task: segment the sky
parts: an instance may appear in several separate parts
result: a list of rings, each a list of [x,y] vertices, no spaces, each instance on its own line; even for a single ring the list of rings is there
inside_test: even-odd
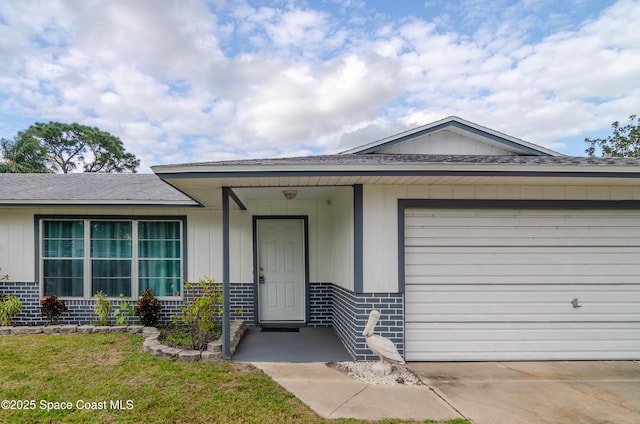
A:
[[[0,137],[10,138],[36,122],[74,122],[99,128],[121,138],[126,149],[141,160],[140,172],[150,172],[151,165],[238,159],[333,154],[453,115],[568,155],[585,156],[585,137],[609,136],[612,121],[626,122],[631,114],[640,114],[640,0],[378,0],[256,1],[244,0],[0,0]]]

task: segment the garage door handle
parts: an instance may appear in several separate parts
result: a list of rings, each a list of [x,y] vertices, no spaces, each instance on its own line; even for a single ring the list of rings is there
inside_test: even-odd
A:
[[[582,307],[579,303],[578,298],[574,298],[571,302],[571,303],[574,308],[578,308]]]

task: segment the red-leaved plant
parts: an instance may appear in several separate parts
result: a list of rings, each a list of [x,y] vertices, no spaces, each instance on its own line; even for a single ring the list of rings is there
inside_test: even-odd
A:
[[[160,302],[153,295],[153,290],[149,288],[146,288],[145,292],[141,294],[134,309],[134,315],[139,317],[140,322],[146,326],[153,326],[159,321],[161,307]]]
[[[67,307],[63,301],[59,300],[56,295],[48,296],[41,300],[41,313],[47,320],[47,324],[53,325],[58,324],[59,316],[63,313],[67,311]]]

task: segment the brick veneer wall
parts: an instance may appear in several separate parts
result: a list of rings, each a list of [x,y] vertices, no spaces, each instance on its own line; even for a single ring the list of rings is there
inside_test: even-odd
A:
[[[0,286],[0,293],[16,295],[22,303],[22,311],[13,319],[14,325],[44,325],[47,321],[41,316],[40,307],[39,285],[35,282],[11,282],[1,281]],[[232,283],[230,287],[230,302],[231,318],[243,320],[249,324],[254,323],[255,312],[254,303],[254,287],[252,283]],[[60,323],[78,325],[90,324],[98,319],[94,311],[95,300],[91,299],[73,299],[64,301],[69,310],[60,316]],[[184,300],[161,300],[161,310],[160,323],[167,323],[171,321],[171,316],[180,312],[179,308],[192,299],[201,289],[197,286],[184,290]],[[314,326],[325,325],[331,325],[327,304],[328,300],[323,299],[323,293],[329,290],[324,284],[317,291],[315,309],[325,309],[318,312],[315,316]],[[120,304],[119,299],[110,302],[114,308]],[[130,300],[129,305],[134,306],[137,300]],[[136,321],[137,317],[129,317],[132,323]],[[111,317],[112,323],[115,323],[115,318]]]
[[[310,283],[309,288],[309,322],[306,324],[311,327],[328,327],[333,325],[333,284],[329,283]]]
[[[41,316],[39,288],[39,284],[35,282],[10,282],[2,281],[0,284],[0,293],[17,296],[22,304],[22,311],[14,317],[13,321],[14,325],[42,325],[46,324],[45,318]],[[94,311],[95,299],[72,299],[70,300],[64,300],[68,310],[60,316],[60,324],[82,325],[91,324],[97,321],[97,316]],[[171,321],[171,315],[178,314],[180,306],[184,305],[184,300],[161,300],[160,302],[162,307],[160,315],[160,323],[167,323]],[[190,298],[193,294],[189,290],[185,290],[185,300]],[[137,317],[130,316],[128,321],[132,324],[137,322]],[[121,302],[118,300],[110,301],[113,309]],[[135,306],[136,300],[128,300],[131,306]],[[115,324],[115,319],[112,315],[110,318],[110,324]]]
[[[332,285],[333,299],[332,304],[333,308],[333,327],[336,332],[351,355],[357,359],[356,346],[357,345],[356,336],[357,331],[355,322],[356,316],[356,300],[355,293],[334,285]]]
[[[394,342],[402,355],[404,350],[404,299],[402,293],[366,293],[358,294],[329,283],[311,283],[309,287],[309,321],[307,325],[311,327],[323,327],[332,326],[351,355],[358,360],[376,360],[367,347],[365,339],[361,334],[368,319],[369,313],[373,308],[380,310],[381,318],[374,332],[388,338]],[[1,281],[0,286],[0,293],[17,295],[22,304],[22,310],[14,319],[14,325],[44,325],[45,321],[40,313],[39,285],[34,282],[11,282]],[[254,287],[253,283],[232,283],[230,287],[230,302],[231,318],[244,320],[249,326],[255,324]],[[92,299],[74,299],[64,301],[69,309],[60,317],[60,323],[78,325],[90,324],[96,321],[97,317],[93,309],[96,302]],[[177,314],[180,308],[200,290],[197,288],[185,289],[184,300],[160,300],[162,305],[160,323],[171,322],[171,315]],[[114,308],[120,302],[116,300],[111,302]],[[136,317],[130,317],[130,323],[136,323]],[[135,300],[129,300],[130,305],[135,305]],[[111,316],[111,324],[115,323],[115,319]]]
[[[377,358],[366,345],[365,338],[362,334],[371,310],[376,309],[380,311],[381,317],[375,329],[375,334],[389,338],[396,346],[402,356],[404,352],[404,299],[402,293],[366,293],[358,294],[337,286],[333,285],[333,326],[352,356],[358,360],[373,360]]]
[[[43,325],[45,322],[41,316],[40,310],[39,285],[34,282],[14,282],[0,281],[0,293],[17,296],[22,305],[22,311],[13,318],[14,325]]]
[[[307,325],[311,327],[327,327],[332,325],[332,283],[310,283],[309,288],[309,312],[310,318]],[[255,288],[253,283],[232,283],[230,286],[230,302],[231,320],[240,319],[244,321],[247,326],[255,326]]]
[[[247,326],[254,326],[255,319],[254,296],[254,283],[232,283],[230,286],[230,306],[231,320],[243,320]]]

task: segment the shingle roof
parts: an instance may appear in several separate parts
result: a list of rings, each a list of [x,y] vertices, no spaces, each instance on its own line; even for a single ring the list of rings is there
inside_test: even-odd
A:
[[[76,174],[0,174],[0,203],[7,204],[91,204],[132,205],[179,205],[196,206],[197,202],[167,184],[154,174],[120,174],[98,173],[78,173]]]
[[[422,164],[426,166],[434,164],[482,164],[541,165],[572,165],[579,166],[583,165],[596,166],[640,166],[640,158],[610,158],[563,156],[529,156],[507,155],[502,156],[486,155],[443,155],[409,154],[337,154],[335,155],[325,155],[298,157],[236,160],[192,163],[187,164],[167,165],[166,166],[214,167],[255,166],[328,165],[368,165],[372,166],[381,165],[415,165]],[[160,169],[164,166],[158,166],[153,169]]]

